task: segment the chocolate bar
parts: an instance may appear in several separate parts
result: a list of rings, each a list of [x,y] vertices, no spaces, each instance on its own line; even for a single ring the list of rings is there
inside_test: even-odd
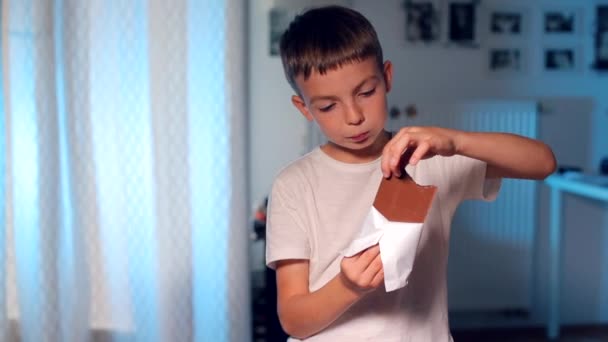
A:
[[[395,222],[401,222],[422,223],[425,219],[433,201],[437,188],[436,186],[420,186],[404,171],[402,177],[383,178],[378,189],[373,205],[387,220]]]

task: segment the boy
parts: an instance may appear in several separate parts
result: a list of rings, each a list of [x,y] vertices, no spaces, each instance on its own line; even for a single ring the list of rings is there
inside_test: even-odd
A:
[[[450,341],[447,307],[446,271],[451,217],[462,200],[475,198],[489,200],[495,197],[502,177],[542,179],[555,170],[555,159],[550,149],[541,142],[510,134],[465,132],[435,127],[406,127],[392,135],[384,130],[387,114],[386,94],[391,90],[392,63],[383,60],[382,51],[373,27],[360,13],[343,7],[331,6],[311,10],[295,18],[281,39],[280,51],[286,76],[295,92],[292,102],[306,119],[316,122],[328,141],[283,169],[274,182],[270,200],[267,237],[267,265],[277,271],[278,311],[281,324],[292,340],[324,341]],[[349,258],[342,257],[340,253],[355,237],[372,204],[382,177],[401,176],[402,170],[401,157],[410,155],[406,170],[418,184],[437,185],[438,191],[425,223],[408,286],[388,293],[384,289],[381,257],[377,245]]]

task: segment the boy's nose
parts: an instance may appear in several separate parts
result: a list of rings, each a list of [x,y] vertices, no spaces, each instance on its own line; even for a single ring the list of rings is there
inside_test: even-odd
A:
[[[365,118],[361,109],[356,106],[351,106],[347,111],[346,116],[346,120],[347,124],[352,125],[358,125],[362,123],[365,119]]]

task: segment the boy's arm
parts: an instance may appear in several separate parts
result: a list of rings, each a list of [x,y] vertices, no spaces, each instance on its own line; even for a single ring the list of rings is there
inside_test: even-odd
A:
[[[552,150],[543,142],[512,134],[502,133],[486,133],[462,132],[456,136],[457,144],[457,153],[466,156],[484,161],[488,164],[486,172],[486,178],[508,178],[543,179],[555,171],[556,161]]]
[[[309,292],[309,260],[283,260],[277,262],[278,312],[282,327],[289,335],[301,339],[314,335],[328,326],[350,307],[368,292],[380,286],[384,279],[381,260],[377,245],[349,258],[343,258],[341,265],[341,272],[321,288],[313,292]]]
[[[488,164],[485,178],[512,178],[543,179],[556,170],[556,162],[552,151],[547,145],[540,141],[509,133],[492,133],[470,132],[434,127],[408,127],[400,130],[384,147],[381,167],[385,178],[393,174],[400,175],[400,157],[407,149],[412,153],[409,159],[410,164],[415,165],[419,160],[429,158],[436,155],[449,156],[458,154],[484,161]]]

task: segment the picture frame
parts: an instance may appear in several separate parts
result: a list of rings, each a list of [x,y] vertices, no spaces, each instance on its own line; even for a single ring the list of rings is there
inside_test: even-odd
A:
[[[560,74],[578,72],[581,70],[582,60],[582,50],[579,46],[573,45],[565,45],[561,44],[559,45],[555,45],[545,46],[542,51],[542,69],[545,73],[556,74]]]
[[[531,29],[530,25],[531,21],[531,12],[529,8],[519,4],[508,5],[492,3],[483,5],[482,10],[481,24],[485,42],[485,45],[498,43],[507,44],[519,44],[530,36]]]
[[[608,5],[598,5],[596,8],[596,30],[594,34],[594,57],[593,68],[597,71],[601,71],[605,72],[608,71]]]
[[[491,18],[490,32],[495,35],[520,35],[523,31],[523,13],[504,11],[493,11]]]
[[[569,36],[573,37],[581,35],[583,28],[583,8],[576,6],[551,6],[543,9],[541,15],[542,31],[545,36],[557,36],[561,38]]]
[[[508,46],[492,46],[487,49],[487,66],[488,74],[492,77],[516,77],[523,76],[528,69],[528,58],[526,49],[519,45],[512,45]]]
[[[290,8],[284,7],[274,7],[270,9],[268,14],[269,24],[269,56],[279,56],[280,40],[282,35],[289,25],[291,21],[295,16],[295,10]]]
[[[442,25],[441,27],[441,10],[435,2],[431,1],[416,1],[406,0],[403,4],[405,15],[405,39],[407,44],[423,44],[427,45],[441,42]]]
[[[480,46],[479,35],[479,6],[477,0],[453,0],[448,3],[447,12],[447,44],[454,44],[463,47],[477,48]]]

